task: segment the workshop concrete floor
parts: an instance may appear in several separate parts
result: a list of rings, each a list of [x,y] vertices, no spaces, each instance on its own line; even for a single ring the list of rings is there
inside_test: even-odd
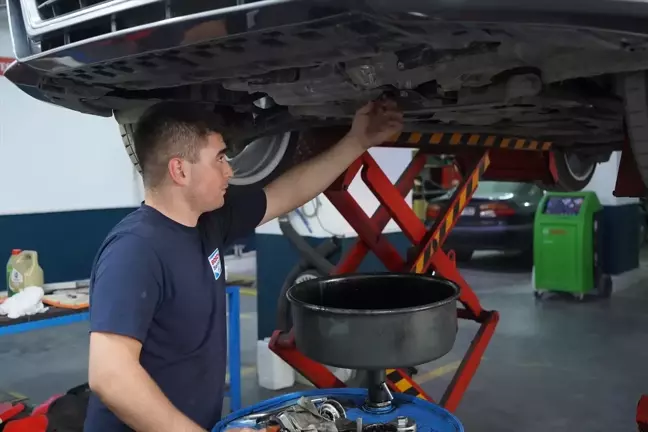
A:
[[[498,310],[502,317],[480,367],[456,413],[469,431],[525,432],[564,431],[633,431],[636,403],[641,393],[648,393],[648,262],[639,269],[615,279],[615,292],[609,301],[586,301],[582,303],[564,298],[549,298],[539,302],[534,299],[530,286],[530,265],[520,258],[483,254],[464,266],[463,275],[479,295],[485,308]],[[87,324],[83,323],[6,337],[0,340],[0,388],[24,394],[36,403],[85,381],[87,372]],[[477,328],[475,323],[461,321],[456,346],[450,354],[435,362],[421,367],[416,379],[428,393],[439,399],[457,367]],[[255,296],[249,295],[242,298],[244,405],[250,404],[276,394],[256,386],[256,313]]]

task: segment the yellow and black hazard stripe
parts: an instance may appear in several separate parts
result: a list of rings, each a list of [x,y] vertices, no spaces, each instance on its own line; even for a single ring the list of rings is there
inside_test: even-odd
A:
[[[491,148],[502,148],[519,150],[540,151],[546,151],[551,149],[553,143],[549,141],[534,140],[508,136],[480,134],[460,133],[430,133],[408,132],[403,132],[391,138],[390,143],[401,145],[414,145],[418,146],[433,145],[444,145],[453,146],[460,145]]]
[[[434,252],[438,250],[447,236],[455,222],[459,216],[477,188],[481,177],[484,173],[490,164],[490,156],[487,151],[472,172],[462,187],[458,188],[454,195],[450,201],[450,206],[438,226],[436,227],[428,246],[424,248],[423,252],[416,261],[414,268],[415,273],[422,273]]]
[[[412,378],[402,371],[398,369],[386,369],[386,375],[387,381],[392,389],[401,393],[405,394],[425,400],[432,401],[432,399],[423,391],[419,385],[414,382]]]

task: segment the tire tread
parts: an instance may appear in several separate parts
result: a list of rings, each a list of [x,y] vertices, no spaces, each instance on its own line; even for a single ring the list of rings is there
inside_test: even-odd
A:
[[[648,185],[648,72],[643,71],[626,74],[623,80],[623,90],[625,103],[626,121],[629,140],[640,174],[645,185]]]

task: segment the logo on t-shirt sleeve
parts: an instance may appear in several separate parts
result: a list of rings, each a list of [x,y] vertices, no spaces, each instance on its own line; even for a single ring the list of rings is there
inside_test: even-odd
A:
[[[213,252],[209,255],[208,260],[214,274],[215,279],[218,280],[221,274],[222,270],[220,255],[219,250],[217,247]]]

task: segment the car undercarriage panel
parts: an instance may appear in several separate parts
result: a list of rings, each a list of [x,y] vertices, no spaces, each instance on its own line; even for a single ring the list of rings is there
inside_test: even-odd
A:
[[[7,71],[6,76],[34,96],[78,111],[106,115],[167,99],[188,100],[213,103],[231,111],[233,119],[266,116],[340,122],[348,122],[356,109],[366,101],[385,95],[395,98],[405,113],[408,129],[444,132],[456,130],[479,133],[500,133],[555,140],[563,144],[620,144],[623,138],[623,104],[614,87],[613,74],[648,68],[648,35],[610,30],[531,23],[451,21],[413,13],[407,14],[366,9],[349,10],[334,2],[265,1],[221,10],[206,11],[201,2],[182,2],[183,7],[197,6],[203,11],[193,19],[163,20],[159,26],[135,27],[99,37],[74,41],[64,32],[38,36],[41,49],[50,47],[50,51],[27,56]],[[15,25],[18,0],[9,0]],[[166,6],[167,15],[174,2],[157,2]],[[102,20],[83,26],[88,31]]]

